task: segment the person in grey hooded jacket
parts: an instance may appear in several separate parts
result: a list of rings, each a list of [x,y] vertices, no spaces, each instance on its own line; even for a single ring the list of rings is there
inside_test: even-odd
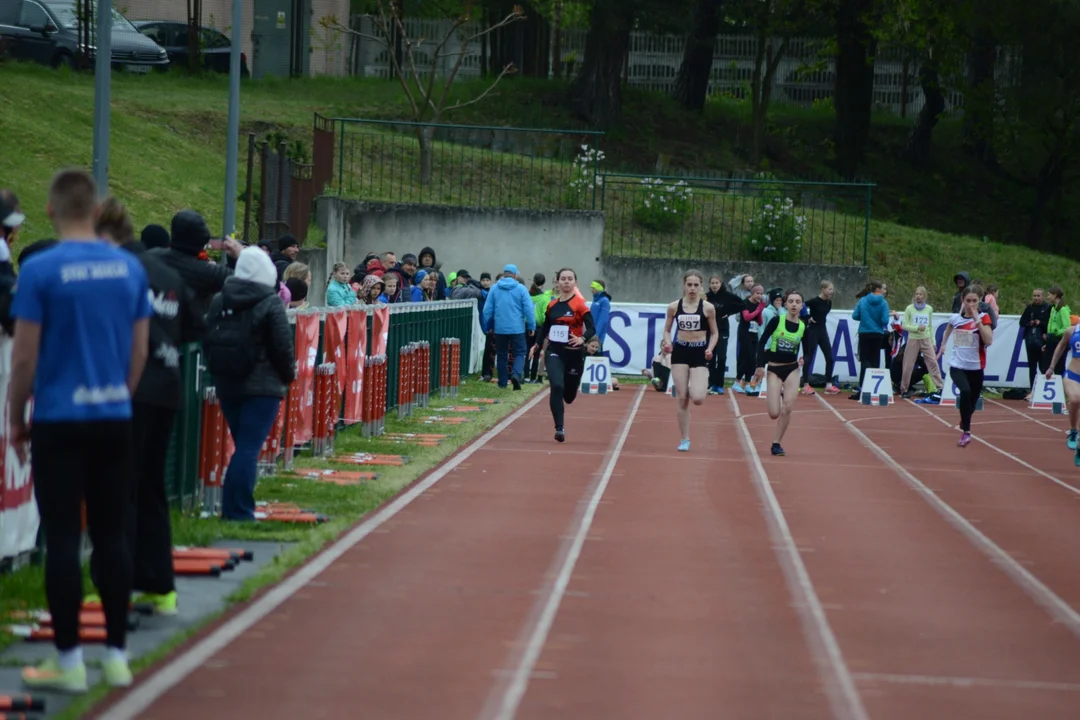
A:
[[[271,258],[258,247],[247,247],[239,254],[234,275],[226,279],[221,293],[212,298],[207,316],[208,327],[226,310],[239,314],[250,313],[251,342],[257,359],[251,371],[242,375],[215,374],[214,381],[222,411],[233,438],[235,449],[223,482],[222,517],[228,520],[254,520],[254,489],[256,484],[258,455],[275,419],[289,384],[297,377],[293,335],[284,306],[277,293],[277,271]]]

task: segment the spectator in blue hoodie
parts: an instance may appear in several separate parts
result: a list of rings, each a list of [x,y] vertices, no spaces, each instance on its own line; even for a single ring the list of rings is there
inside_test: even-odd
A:
[[[494,331],[498,385],[501,389],[507,387],[508,353],[512,349],[514,357],[512,370],[509,379],[515,390],[520,390],[526,354],[526,333],[535,334],[536,324],[533,304],[526,287],[517,280],[518,270],[515,264],[507,264],[503,270],[503,276],[491,289],[483,307],[482,326],[485,332]]]
[[[611,308],[611,296],[606,291],[606,283],[602,280],[594,280],[590,285],[593,300],[590,309],[595,326],[595,332],[602,348],[606,342],[606,337],[609,323]]]
[[[851,318],[858,323],[858,352],[860,367],[858,386],[849,399],[860,400],[860,393],[866,368],[881,368],[881,354],[884,347],[885,334],[890,330],[890,309],[883,295],[883,283],[873,280],[867,287],[868,292],[860,299],[853,312]]]

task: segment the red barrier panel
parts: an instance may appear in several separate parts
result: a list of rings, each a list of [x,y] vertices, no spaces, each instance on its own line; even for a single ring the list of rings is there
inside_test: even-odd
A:
[[[319,342],[319,312],[296,314],[296,336],[295,349],[298,366],[297,380],[293,383],[297,386],[300,403],[299,407],[300,413],[297,423],[294,427],[293,438],[295,446],[305,444],[313,438],[313,414],[315,375],[315,363]]]
[[[365,422],[363,410],[367,401],[364,385],[368,380],[367,371],[370,366],[367,360],[367,313],[363,310],[354,310],[350,309],[347,313],[346,355],[348,359],[345,374],[346,379],[343,417],[345,425],[351,425],[360,422]]]

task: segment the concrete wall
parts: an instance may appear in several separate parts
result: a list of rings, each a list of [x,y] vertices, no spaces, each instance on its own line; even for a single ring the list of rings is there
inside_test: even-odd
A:
[[[406,253],[418,254],[425,245],[433,248],[444,275],[465,268],[476,278],[485,270],[495,277],[506,263],[514,263],[526,278],[539,271],[549,278],[561,267],[569,266],[576,270],[583,285],[600,276],[604,221],[601,213],[589,211],[550,211],[503,209],[481,209],[445,206],[373,203],[325,197],[318,200],[317,222],[326,232],[329,266],[341,258],[352,268],[369,252],[395,251],[399,259]]]
[[[311,271],[312,279],[307,298],[309,305],[320,306],[325,305],[325,293],[329,276],[329,268],[333,266],[327,264],[327,248],[302,248],[297,257],[297,261],[307,264]]]
[[[836,309],[854,308],[855,296],[865,285],[868,280],[867,267],[823,266],[754,262],[725,262],[688,264],[684,261],[672,260],[605,257],[602,262],[602,276],[614,298],[626,302],[672,302],[680,296],[680,283],[683,272],[692,268],[700,270],[705,276],[707,282],[711,274],[718,274],[727,281],[737,275],[749,273],[766,288],[778,287],[801,290],[808,298],[817,294],[821,280],[828,279],[834,283],[836,290],[833,302]]]

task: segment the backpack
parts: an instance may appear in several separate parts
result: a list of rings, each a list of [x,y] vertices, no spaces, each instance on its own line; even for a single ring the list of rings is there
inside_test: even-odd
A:
[[[212,375],[231,377],[245,377],[251,374],[255,368],[259,359],[259,342],[255,335],[253,316],[253,308],[238,311],[228,306],[227,302],[223,300],[222,309],[215,317],[209,318],[208,328],[203,343],[203,351],[207,368]]]

